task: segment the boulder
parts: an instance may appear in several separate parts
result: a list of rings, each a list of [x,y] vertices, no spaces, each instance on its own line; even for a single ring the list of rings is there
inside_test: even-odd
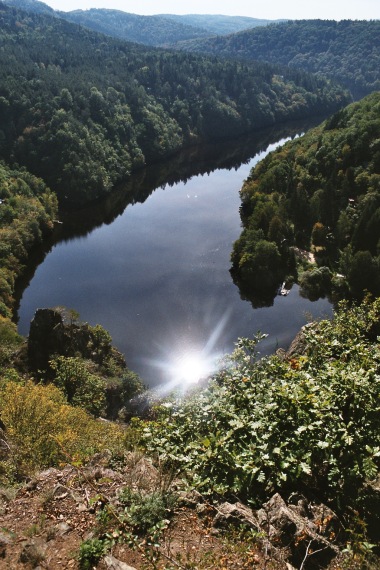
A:
[[[336,516],[326,505],[309,503],[302,495],[292,496],[290,505],[286,503],[279,494],[275,494],[256,514],[259,526],[266,533],[269,543],[277,549],[281,549],[290,563],[297,567],[304,562],[304,568],[322,566],[326,564],[339,553],[339,548],[335,543],[341,529],[340,524]]]
[[[226,502],[218,507],[217,514],[214,519],[214,526],[217,527],[224,526],[232,524],[237,525],[246,525],[259,531],[259,524],[253,512],[250,508],[239,502],[234,504]]]
[[[92,360],[98,365],[111,355],[120,367],[126,368],[125,358],[113,347],[110,342],[99,342],[93,328],[86,323],[78,324],[66,314],[65,310],[51,309],[37,309],[30,326],[28,341],[28,358],[30,369],[34,371],[49,369],[49,361],[54,355],[73,356],[79,354],[84,358]]]
[[[299,356],[305,355],[307,352],[309,346],[307,342],[306,335],[306,331],[315,326],[315,323],[308,323],[307,325],[303,326],[291,343],[288,349],[285,354],[286,358],[290,359]]]

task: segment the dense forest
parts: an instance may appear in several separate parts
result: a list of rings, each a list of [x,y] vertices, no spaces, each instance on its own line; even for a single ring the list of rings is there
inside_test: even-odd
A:
[[[254,300],[258,291],[272,291],[272,299],[278,283],[296,271],[295,254],[301,249],[312,251],[318,266],[300,275],[301,291],[313,298],[333,292],[361,298],[365,289],[376,295],[380,295],[380,260],[379,255],[380,233],[380,147],[379,143],[380,121],[380,93],[374,93],[340,111],[318,127],[267,156],[251,173],[241,191],[241,215],[245,229],[232,250],[233,272],[242,289],[243,294]]]
[[[159,14],[152,16],[143,16],[122,11],[103,8],[83,10],[75,10],[68,12],[55,11],[46,4],[37,0],[6,0],[5,4],[28,11],[53,15],[84,26],[90,29],[129,41],[133,41],[147,45],[162,46],[168,46],[180,41],[235,33],[245,29],[266,25],[274,21],[239,16],[205,15],[191,14],[187,15]]]
[[[177,42],[203,39],[212,36],[229,34],[253,27],[267,25],[270,21],[244,17],[188,15],[188,16],[165,15],[143,16],[110,9],[77,10],[69,12],[56,12],[56,15],[67,20],[81,25],[85,27],[117,38],[153,46],[162,47],[176,46]],[[7,4],[23,8],[25,0],[7,0]]]
[[[225,35],[235,33],[240,31],[258,26],[265,26],[271,23],[279,21],[280,20],[274,20],[260,19],[242,16],[230,16],[218,14],[209,15],[201,14],[189,14],[185,15],[171,14],[162,14],[163,17],[188,25],[206,30],[213,35]]]
[[[70,12],[57,12],[39,0],[6,0],[6,4],[32,12],[48,14],[74,22],[88,28],[114,37],[147,45],[169,47],[190,52],[198,52],[224,58],[267,62],[277,65],[290,67],[333,79],[350,90],[354,98],[358,99],[371,92],[380,88],[379,70],[380,66],[379,20],[367,21],[344,20],[340,21],[319,20],[274,21],[216,15],[169,15],[141,16],[120,11],[105,9],[78,10]]]
[[[153,49],[123,42],[86,30],[57,18],[24,12],[2,5],[0,15],[2,49],[0,55],[0,113],[1,119],[0,154],[6,161],[17,161],[42,178],[58,195],[60,200],[76,204],[94,199],[109,191],[115,183],[127,177],[132,170],[174,153],[183,147],[202,141],[230,137],[279,122],[337,109],[347,100],[347,94],[327,81],[296,71],[280,71],[268,65],[223,61],[203,56]]]
[[[344,20],[340,21],[308,20],[300,20],[276,24],[244,31],[225,37],[219,37],[185,42],[181,45],[182,49],[249,61],[258,60],[284,65],[333,78],[350,89],[356,99],[372,91],[380,89],[380,20],[358,21]]]
[[[77,10],[66,13],[59,13],[64,19],[102,33],[125,40],[153,46],[169,46],[178,41],[190,39],[196,39],[208,37],[210,33],[204,30],[161,16],[156,15],[152,16],[142,16],[121,11],[108,9],[90,9],[88,10]]]
[[[56,195],[49,190],[41,179],[35,177],[23,169],[12,169],[0,163],[0,316],[5,317],[11,317],[14,304],[14,292],[15,282],[22,272],[32,249],[44,239],[53,228],[54,220],[57,216],[58,204]]]

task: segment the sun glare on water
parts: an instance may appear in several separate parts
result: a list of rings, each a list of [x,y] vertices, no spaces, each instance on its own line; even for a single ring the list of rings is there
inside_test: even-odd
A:
[[[202,347],[193,339],[186,339],[186,342],[179,342],[177,346],[171,345],[170,350],[166,347],[161,347],[160,351],[162,355],[160,358],[149,360],[151,366],[159,370],[166,380],[153,390],[160,398],[173,392],[186,392],[190,387],[208,379],[218,372],[223,365],[223,360],[224,352],[216,349],[218,343],[222,337],[230,316],[230,311],[227,310],[212,329],[208,338]]]
[[[171,367],[171,373],[172,377],[177,379],[178,382],[182,382],[187,385],[196,383],[203,379],[204,379],[211,375],[215,370],[215,362],[213,362],[211,358],[204,357],[201,352],[199,353],[193,352],[177,358],[173,363]]]

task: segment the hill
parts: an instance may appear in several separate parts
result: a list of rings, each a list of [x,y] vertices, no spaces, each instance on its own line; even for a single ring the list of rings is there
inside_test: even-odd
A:
[[[52,16],[56,16],[56,11],[52,8],[43,2],[39,0],[7,0],[6,4],[25,11],[29,11],[35,13],[47,14]]]
[[[301,249],[310,251],[315,258],[317,265],[300,274],[301,291],[314,299],[325,295],[363,297],[364,289],[378,296],[380,292],[379,224],[380,210],[380,93],[376,92],[339,112],[321,125],[269,155],[253,169],[241,191],[242,204],[241,209],[244,230],[234,247],[232,258],[234,275],[243,295],[253,300],[259,291],[265,291],[273,297],[280,282],[296,271],[294,254]]]
[[[348,21],[299,20],[252,29],[224,37],[210,38],[203,40],[186,42],[178,46],[183,49],[226,57],[240,58],[248,61],[259,60],[292,67],[332,78],[349,88],[355,97],[359,98],[372,91],[380,89],[380,21]]]
[[[190,15],[180,16],[168,14],[145,16],[128,13],[123,11],[103,8],[99,9],[77,10],[66,12],[54,10],[44,3],[38,0],[5,0],[7,5],[35,13],[43,13],[62,18],[93,30],[113,37],[146,45],[167,47],[181,41],[206,38],[212,35],[233,33],[248,28],[267,24],[272,21],[237,16],[207,15]]]
[[[87,10],[79,10],[68,12],[59,12],[59,16],[67,20],[81,25],[85,27],[108,35],[117,38],[152,46],[169,46],[183,40],[204,38],[209,36],[209,32],[193,26],[162,16],[143,16],[127,13],[122,11],[106,9],[91,9]]]
[[[181,23],[206,30],[213,35],[225,35],[235,33],[243,30],[260,26],[265,26],[274,22],[274,20],[260,19],[248,17],[240,16],[212,15],[196,14],[181,15],[169,14],[162,14],[163,18],[174,20]]]
[[[347,101],[347,94],[332,84],[298,72],[286,71],[280,74],[273,66],[224,61],[197,55],[158,50],[116,40],[54,17],[24,12],[1,4],[0,36],[2,43],[0,58],[0,110],[1,122],[0,155],[7,161],[15,160],[43,179],[58,194],[60,201],[72,204],[84,203],[110,191],[114,184],[126,178],[132,170],[175,153],[180,149],[200,141],[231,137],[282,121],[335,110]]]

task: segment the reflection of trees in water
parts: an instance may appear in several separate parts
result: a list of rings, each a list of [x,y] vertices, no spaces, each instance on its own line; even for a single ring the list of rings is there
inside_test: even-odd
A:
[[[84,209],[62,213],[61,218],[64,222],[57,230],[55,240],[57,242],[86,235],[94,229],[104,223],[109,224],[122,214],[128,205],[138,203],[143,203],[156,189],[174,185],[182,182],[186,182],[195,176],[209,174],[218,169],[237,170],[241,165],[246,163],[259,153],[264,152],[270,145],[286,137],[294,137],[312,126],[311,122],[297,121],[277,127],[273,127],[248,136],[240,137],[226,142],[195,146],[188,150],[178,153],[175,157],[140,170],[133,174],[125,183],[120,185],[104,199],[88,205]],[[312,123],[319,123],[320,118]]]
[[[114,189],[107,197],[88,205],[84,208],[74,211],[61,212],[60,217],[63,223],[58,224],[53,235],[39,248],[34,251],[30,257],[23,276],[16,285],[16,295],[15,319],[23,292],[31,281],[37,268],[44,260],[55,244],[80,237],[84,237],[103,224],[111,224],[118,216],[122,215],[127,206],[137,203],[142,203],[157,189],[167,185],[172,186],[181,182],[186,182],[195,176],[209,174],[218,169],[236,170],[256,155],[266,150],[268,146],[286,137],[294,137],[321,121],[320,117],[309,122],[301,121],[289,123],[225,142],[196,146],[186,151],[181,152],[172,158],[136,172],[123,184]],[[259,306],[269,306],[265,304]]]
[[[234,283],[239,289],[240,297],[242,300],[250,302],[254,309],[273,306],[275,297],[276,297],[279,288],[280,282],[277,284],[267,288],[268,289],[256,289],[251,287],[249,283],[246,282],[239,279],[238,275],[231,270],[231,275]]]

